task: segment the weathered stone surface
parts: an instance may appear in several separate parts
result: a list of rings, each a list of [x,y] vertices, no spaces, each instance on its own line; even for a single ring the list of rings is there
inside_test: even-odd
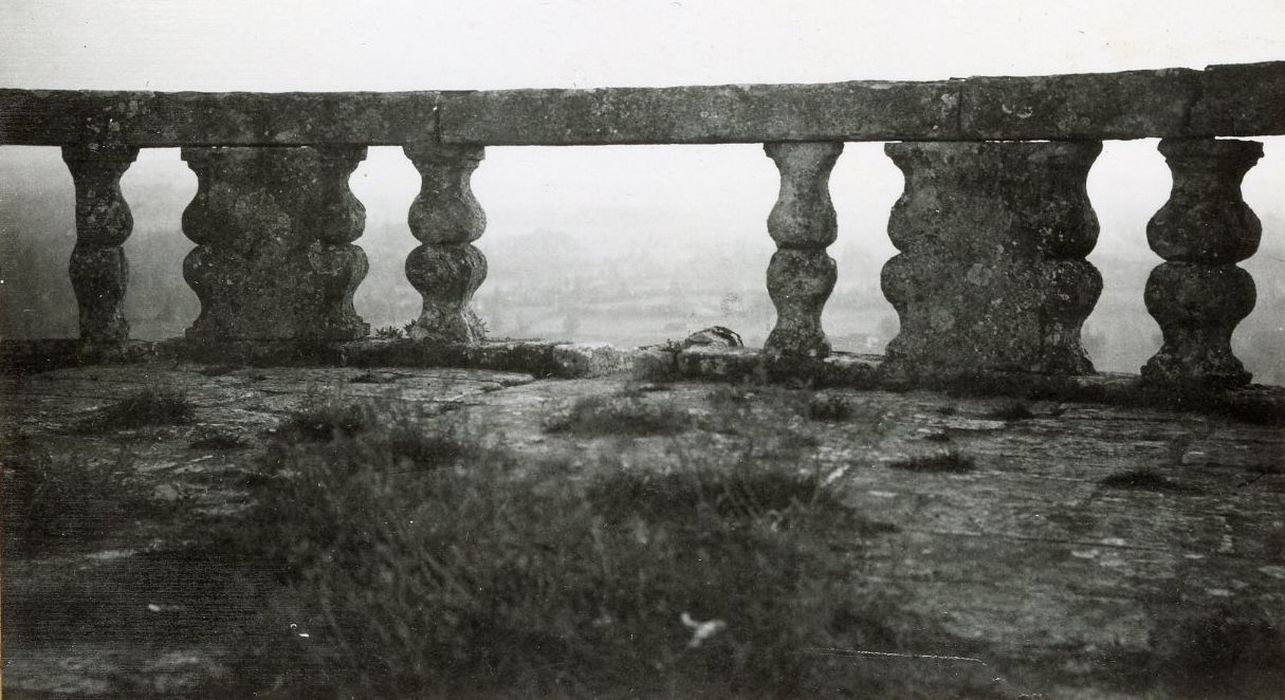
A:
[[[903,82],[855,81],[820,85],[736,85],[657,88],[609,88],[585,90],[541,89],[450,93],[443,95],[441,118],[443,142],[504,145],[674,143],[726,143],[735,142],[879,140],[917,137],[929,139],[954,137],[958,106],[955,86],[948,82]]]
[[[64,146],[62,156],[72,174],[76,195],[76,225],[77,241],[70,258],[69,273],[79,309],[79,333],[81,341],[88,346],[106,347],[121,344],[129,339],[129,324],[123,313],[123,302],[128,280],[128,263],[122,246],[132,231],[133,217],[120,189],[120,179],[137,156],[138,149],[131,147],[95,145]]]
[[[343,344],[339,349],[339,361],[345,365],[367,367],[454,367],[524,372],[541,377],[591,377],[628,371],[634,367],[635,351],[617,349],[605,343],[591,344],[511,340],[447,343],[431,340],[396,339],[392,340],[364,339]]]
[[[1080,74],[1028,77],[976,77],[961,81],[961,131],[969,139],[1100,139],[1138,138],[1140,134],[1167,135],[1185,133],[1189,111],[1199,94],[1202,73],[1184,68],[1156,71],[1133,71],[1105,74]]]
[[[342,93],[222,93],[119,91],[60,91],[0,89],[0,144],[31,145],[57,145],[80,142],[116,143],[147,147],[297,145],[333,144],[394,145],[432,137],[436,131],[437,92]]]
[[[184,261],[184,276],[202,302],[202,313],[187,332],[189,339],[207,342],[341,340],[363,337],[370,329],[354,312],[352,295],[368,269],[365,253],[351,242],[361,235],[365,219],[364,207],[351,194],[346,180],[365,154],[364,147],[300,147],[296,148],[241,148],[183,149],[183,157],[198,176],[198,193],[183,214],[183,232],[198,245]]]
[[[149,147],[216,145],[301,145],[334,144],[396,145],[440,139],[447,144],[547,145],[659,143],[760,143],[770,141],[860,141],[1188,137],[1285,134],[1285,62],[1210,67],[1202,71],[1175,69],[1028,77],[977,77],[944,81],[858,81],[811,85],[738,85],[678,87],[376,93],[190,93],[0,90],[0,144],[57,145],[79,142],[107,142]]]
[[[1236,325],[1253,309],[1257,296],[1252,276],[1235,264],[1256,252],[1261,235],[1261,223],[1240,195],[1242,178],[1264,153],[1259,142],[1224,140],[1166,140],[1159,145],[1174,176],[1170,198],[1148,224],[1147,233],[1151,248],[1166,261],[1151,272],[1145,291],[1146,307],[1161,326],[1165,344],[1142,368],[1143,378],[1158,383],[1201,383],[1237,386],[1249,383],[1251,376],[1231,351],[1230,339]]]
[[[1281,133],[1281,123],[1285,116],[1285,71],[1281,62],[1221,65],[1210,66],[1203,71],[1199,99],[1193,104],[1185,136],[1246,136],[1276,134]]]
[[[830,173],[843,148],[843,143],[825,142],[821,143],[765,143],[765,151],[781,171],[778,200],[769,214],[767,225],[769,233],[778,246],[767,271],[767,289],[777,311],[777,320],[765,343],[765,351],[800,356],[825,357],[832,348],[821,327],[821,314],[837,279],[836,262],[824,251],[837,237],[837,222],[828,187]]]
[[[472,173],[484,156],[483,148],[443,146],[429,143],[406,145],[404,150],[422,176],[421,189],[411,206],[408,218],[411,231],[422,244],[411,252],[406,262],[406,276],[423,298],[422,312],[409,331],[413,339],[429,339],[441,342],[476,342],[483,339],[483,326],[471,306],[472,296],[486,278],[487,267],[484,255],[471,242],[482,236],[486,223],[485,214],[472,192],[470,181]]]
[[[886,145],[886,151],[906,176],[906,186],[889,219],[889,236],[900,252],[883,267],[882,288],[901,318],[901,332],[887,347],[887,370],[909,374],[951,374],[991,370],[1073,374],[1093,371],[1080,342],[1080,326],[1094,306],[1101,289],[1101,277],[1084,258],[1095,245],[1099,226],[1084,188],[1088,170],[1102,147],[1100,143],[995,143],[902,143]]]

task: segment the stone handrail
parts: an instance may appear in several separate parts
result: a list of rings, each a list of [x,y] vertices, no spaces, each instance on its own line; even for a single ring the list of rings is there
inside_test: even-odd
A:
[[[155,93],[0,89],[0,145],[60,145],[76,186],[77,243],[69,265],[86,347],[112,346],[129,338],[122,303],[129,270],[122,248],[133,223],[118,182],[141,147],[178,147],[198,178],[198,194],[183,215],[183,232],[198,245],[184,262],[184,274],[203,306],[187,337],[205,343],[324,342],[361,338],[369,329],[353,310],[352,295],[367,270],[365,253],[355,244],[364,226],[364,209],[347,188],[348,177],[371,145],[401,145],[423,179],[408,217],[420,244],[405,263],[408,277],[425,302],[412,336],[446,342],[476,342],[482,335],[469,301],[486,276],[486,259],[472,243],[484,232],[485,217],[468,184],[488,145],[762,143],[781,173],[781,190],[766,227],[779,248],[768,267],[767,286],[779,316],[765,349],[783,355],[822,357],[831,352],[819,319],[837,276],[826,250],[837,234],[827,179],[845,141],[891,141],[886,150],[907,179],[889,222],[889,234],[900,253],[884,266],[883,289],[901,317],[901,334],[888,345],[887,370],[912,375],[988,370],[1073,374],[1093,372],[1078,336],[1101,291],[1101,277],[1086,259],[1099,229],[1084,184],[1103,139],[1162,138],[1161,149],[1175,177],[1171,198],[1147,227],[1150,245],[1165,260],[1149,278],[1144,303],[1163,329],[1164,345],[1142,371],[1153,382],[1243,385],[1251,379],[1229,348],[1230,333],[1254,305],[1254,281],[1235,264],[1256,251],[1261,225],[1240,197],[1240,180],[1262,154],[1261,144],[1214,137],[1285,134],[1285,63],[1036,77],[982,77],[932,82],[858,81],[832,84],[379,93]]]
[[[99,140],[140,147],[312,145],[399,145],[423,140],[472,145],[547,145],[749,143],[781,141],[1020,140],[1183,138],[1285,134],[1285,62],[1212,66],[1204,70],[1172,69],[1031,77],[980,77],[927,82],[856,81],[813,85],[740,85],[654,88],[557,89],[375,93],[240,93],[65,91],[0,89],[0,145],[56,145]]]

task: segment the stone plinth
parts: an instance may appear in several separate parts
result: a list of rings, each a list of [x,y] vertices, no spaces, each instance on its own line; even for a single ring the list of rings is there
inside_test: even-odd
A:
[[[352,243],[364,229],[365,211],[348,189],[348,177],[365,155],[365,147],[232,148],[184,148],[181,155],[198,176],[198,193],[183,215],[183,232],[198,245],[184,261],[184,276],[201,301],[202,313],[186,333],[190,340],[271,342],[282,341],[347,340],[365,336],[369,329],[353,309],[353,293],[369,268],[364,251]]]
[[[1235,264],[1251,256],[1257,249],[1261,235],[1261,223],[1240,195],[1242,178],[1264,153],[1259,142],[1209,139],[1163,140],[1159,146],[1174,176],[1170,198],[1147,225],[1147,238],[1153,250],[1167,261],[1153,269],[1145,290],[1146,307],[1163,329],[1163,347],[1141,370],[1144,379],[1154,383],[1240,386],[1249,383],[1251,376],[1232,352],[1229,342],[1234,328],[1255,307],[1256,291],[1252,276]]]
[[[901,332],[887,347],[887,369],[906,374],[954,374],[977,371],[1013,371],[1078,375],[1094,371],[1080,343],[1081,326],[1101,292],[1101,276],[1085,258],[1095,245],[1099,226],[1084,188],[1088,171],[1101,148],[1099,141],[1054,143],[889,143],[885,150],[906,176],[905,191],[894,207],[889,222],[890,239],[900,252],[882,270],[882,288],[900,316]]]

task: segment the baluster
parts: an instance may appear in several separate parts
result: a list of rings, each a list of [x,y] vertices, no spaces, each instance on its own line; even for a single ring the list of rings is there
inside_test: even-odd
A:
[[[1231,351],[1230,340],[1234,328],[1254,308],[1257,290],[1250,274],[1236,265],[1256,252],[1261,236],[1261,222],[1242,198],[1241,183],[1246,172],[1264,155],[1261,143],[1250,141],[1201,139],[1164,139],[1158,146],[1171,170],[1173,181],[1170,198],[1147,225],[1150,248],[1166,261],[1152,270],[1145,289],[1145,306],[1163,330],[1163,347],[1140,370],[1147,381],[1156,383],[1237,386],[1248,384],[1252,376]]]
[[[62,147],[62,156],[73,177],[76,198],[75,215],[77,239],[69,263],[69,273],[79,310],[79,335],[81,343],[92,348],[103,348],[121,344],[128,340],[129,324],[123,313],[123,302],[128,282],[128,262],[122,246],[132,232],[133,220],[129,207],[120,190],[120,179],[137,157],[138,149],[119,145],[77,144]]]
[[[764,149],[780,171],[780,187],[777,201],[768,216],[768,231],[778,247],[770,262],[767,273],[767,289],[777,311],[777,321],[765,344],[765,350],[771,353],[797,356],[826,357],[832,348],[821,326],[822,310],[834,287],[837,278],[836,263],[825,250],[837,237],[836,214],[831,202],[828,185],[830,173],[844,146],[841,142],[766,143]]]
[[[899,252],[883,267],[882,290],[900,315],[901,331],[887,347],[887,369],[895,374],[964,374],[974,371],[1017,371],[1062,374],[1090,373],[1094,370],[1080,343],[1081,327],[1101,292],[1101,275],[1085,258],[1097,241],[1098,223],[1084,188],[1088,172],[1102,145],[1098,142],[1033,143],[1029,142],[943,143],[889,143],[884,149],[906,176],[905,189],[889,217],[889,236]]]
[[[403,149],[422,177],[421,189],[411,206],[408,217],[410,229],[421,244],[410,253],[406,262],[406,275],[423,299],[422,314],[411,326],[410,337],[445,342],[477,342],[484,339],[482,323],[470,305],[473,295],[486,278],[487,264],[484,255],[470,243],[481,237],[486,225],[485,213],[471,191],[470,177],[484,156],[483,147],[426,144],[408,144]]]
[[[192,340],[264,342],[306,340],[347,340],[365,336],[369,329],[353,309],[353,294],[369,268],[363,249],[350,243],[361,235],[365,220],[364,208],[348,188],[348,177],[365,155],[365,147],[331,147],[217,148],[184,148],[181,155],[198,177],[198,193],[183,214],[183,232],[198,245],[184,260],[184,276],[202,303],[201,314],[186,333]]]

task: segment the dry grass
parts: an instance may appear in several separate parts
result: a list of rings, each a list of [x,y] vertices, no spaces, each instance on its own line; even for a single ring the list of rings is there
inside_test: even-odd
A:
[[[944,643],[924,622],[900,615],[893,604],[854,597],[851,583],[862,542],[893,529],[851,510],[839,489],[788,460],[747,459],[732,465],[691,462],[663,471],[618,466],[585,479],[567,479],[568,465],[521,463],[466,436],[427,430],[421,420],[393,414],[354,429],[282,430],[269,458],[275,476],[257,485],[255,514],[237,530],[238,547],[251,567],[278,567],[283,587],[270,593],[265,619],[249,628],[280,631],[244,642],[238,693],[278,685],[299,691],[367,697],[652,697],[801,697],[864,694],[933,697],[959,683],[943,674],[904,678],[817,649]],[[343,427],[370,407],[331,408]],[[321,423],[314,411],[288,425]]]
[[[895,469],[914,472],[945,473],[959,474],[973,471],[976,467],[974,459],[955,450],[916,456],[890,463],[888,466]]]
[[[172,390],[152,387],[141,390],[125,398],[99,409],[77,423],[74,431],[84,434],[98,434],[154,426],[190,424],[194,419],[195,407],[183,393]]]

